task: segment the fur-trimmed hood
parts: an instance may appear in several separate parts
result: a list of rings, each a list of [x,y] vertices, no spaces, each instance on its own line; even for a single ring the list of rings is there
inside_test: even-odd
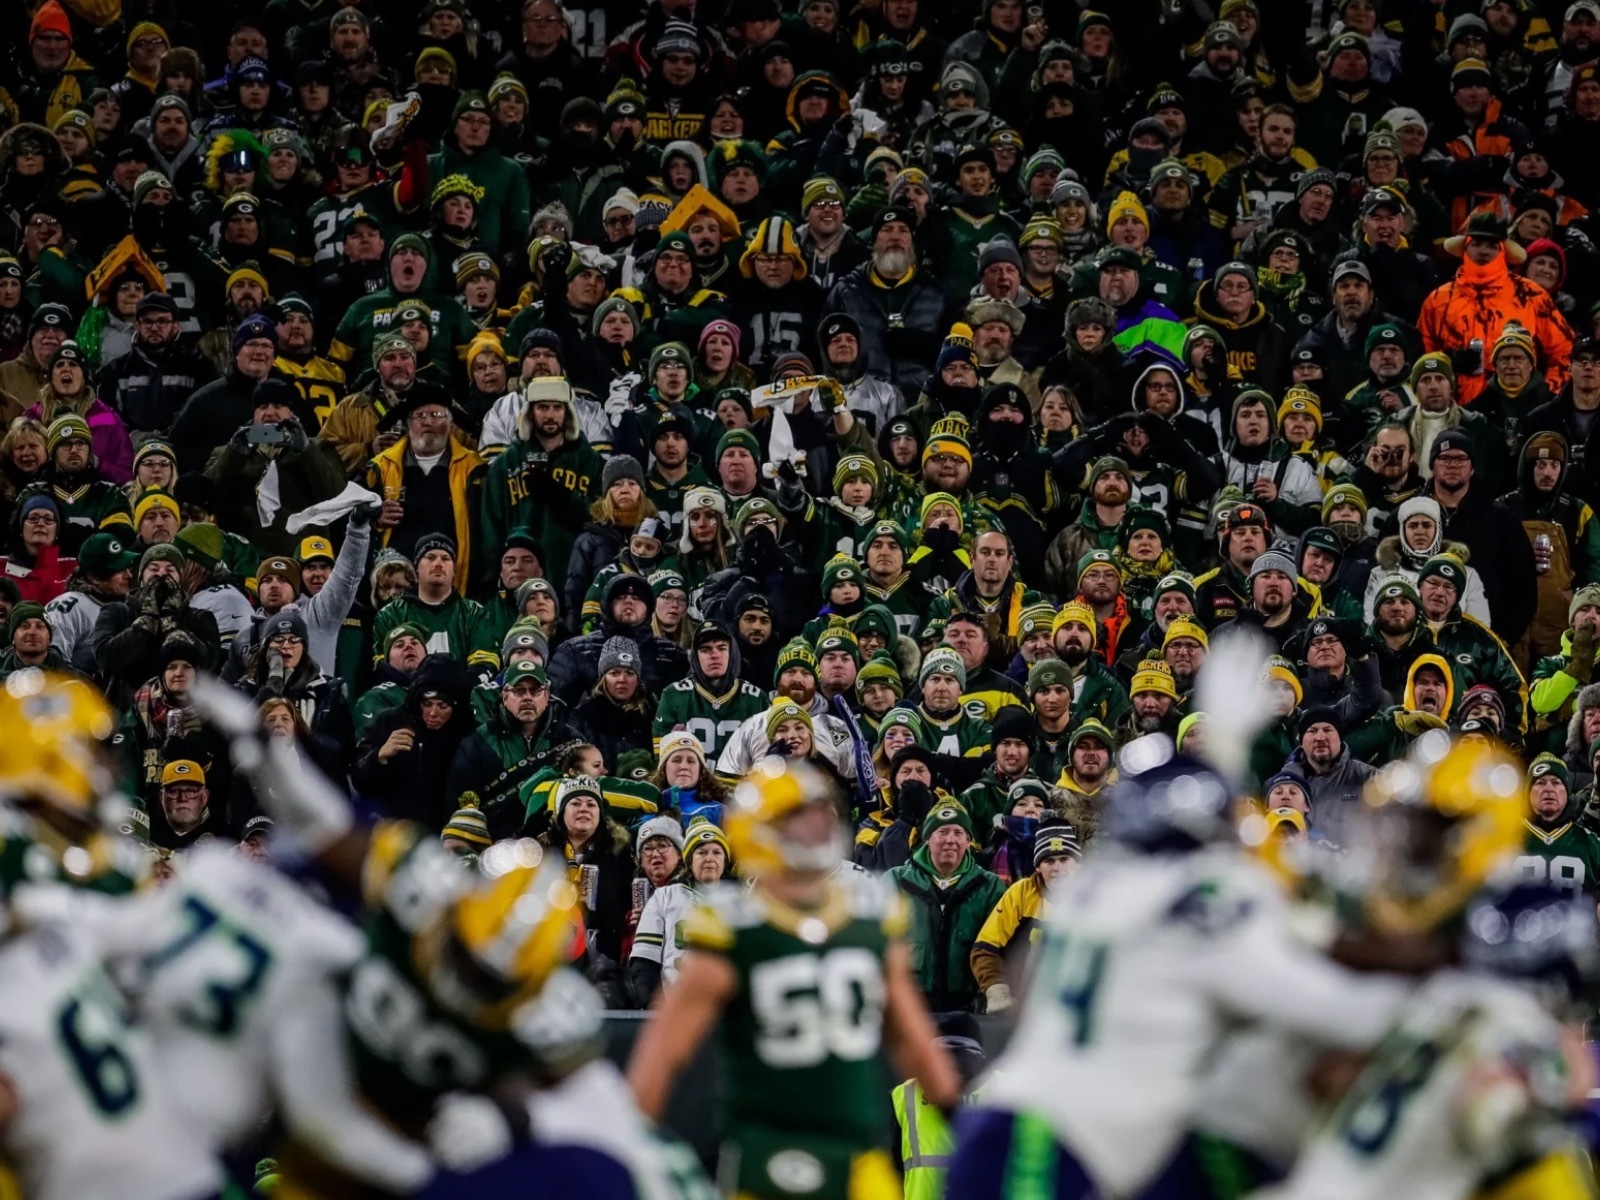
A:
[[[1588,746],[1584,741],[1582,735],[1583,718],[1586,711],[1600,706],[1600,683],[1593,683],[1585,686],[1578,692],[1573,712],[1568,724],[1566,744],[1566,754],[1585,764],[1588,760]]]
[[[528,443],[535,442],[532,414],[533,404],[537,401],[556,401],[566,405],[566,416],[563,431],[567,441],[577,441],[582,437],[581,428],[572,387],[564,377],[549,376],[529,378],[522,386],[522,402],[518,411],[516,431],[519,442]]]
[[[1380,567],[1389,572],[1405,569],[1418,572],[1426,561],[1435,554],[1451,554],[1465,564],[1469,566],[1470,550],[1464,543],[1446,540],[1440,542],[1436,550],[1419,553],[1403,547],[1399,535],[1389,535],[1380,540],[1374,552],[1374,559]]]

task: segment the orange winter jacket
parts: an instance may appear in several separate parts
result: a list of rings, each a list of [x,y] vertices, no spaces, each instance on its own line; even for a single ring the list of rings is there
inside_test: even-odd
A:
[[[1453,279],[1432,291],[1423,304],[1417,324],[1425,350],[1444,353],[1467,350],[1474,339],[1480,340],[1486,358],[1506,325],[1516,321],[1532,334],[1539,350],[1540,364],[1552,396],[1566,383],[1574,337],[1548,292],[1523,277],[1510,273],[1503,250],[1492,262],[1481,266],[1464,259]],[[1457,394],[1461,404],[1469,404],[1484,390],[1489,378],[1487,372],[1457,374]]]

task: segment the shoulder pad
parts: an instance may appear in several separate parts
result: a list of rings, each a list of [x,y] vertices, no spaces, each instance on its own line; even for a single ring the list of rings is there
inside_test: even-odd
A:
[[[731,949],[739,930],[753,928],[762,923],[762,914],[752,895],[741,885],[727,884],[708,889],[700,895],[700,902],[693,907],[684,921],[683,938],[685,946],[720,952]]]

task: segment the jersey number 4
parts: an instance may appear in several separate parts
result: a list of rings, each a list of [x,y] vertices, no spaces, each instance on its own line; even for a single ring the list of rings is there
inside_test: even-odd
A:
[[[750,972],[750,999],[759,1027],[755,1048],[764,1064],[786,1070],[816,1067],[831,1058],[847,1061],[863,1061],[877,1054],[881,1041],[881,1015],[885,999],[882,960],[865,948],[843,947],[821,954],[796,954],[761,963]]]
[[[1085,1046],[1093,1040],[1097,1002],[1110,949],[1103,943],[1079,937],[1058,936],[1049,940],[1038,974],[1042,987],[1048,988],[1070,1021],[1072,1041],[1075,1046]]]

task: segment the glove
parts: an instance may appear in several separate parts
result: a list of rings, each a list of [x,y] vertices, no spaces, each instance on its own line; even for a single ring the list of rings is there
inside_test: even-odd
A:
[[[1009,1010],[1013,1004],[1013,997],[1008,984],[1002,982],[991,985],[985,990],[986,1010],[987,1014],[997,1014]]]
[[[800,499],[804,488],[793,462],[785,461],[777,464],[776,473],[779,493],[782,498],[791,504]]]
[[[246,455],[251,453],[253,448],[248,439],[248,433],[250,426],[246,425],[236,430],[229,440],[227,448],[237,454]]]
[[[1594,629],[1586,622],[1573,633],[1571,640],[1572,653],[1570,660],[1563,669],[1581,684],[1588,684],[1592,676],[1594,663],[1596,639]]]
[[[353,528],[361,528],[368,527],[382,511],[383,507],[381,503],[375,502],[358,506],[350,512],[348,520],[349,526]]]
[[[847,401],[842,389],[836,381],[829,379],[815,389],[821,410],[827,414],[831,414],[841,409],[847,408]]]
[[[607,417],[614,425],[633,408],[632,393],[642,377],[636,372],[631,372],[618,377],[611,382],[603,409]]]
[[[900,817],[914,828],[919,828],[936,800],[933,790],[919,780],[910,780],[899,787],[896,807]]]
[[[572,257],[572,249],[565,241],[552,244],[541,253],[540,260],[547,278],[564,276]]]
[[[158,619],[162,607],[160,591],[161,580],[157,579],[141,586],[139,594],[139,607],[140,615]]]
[[[954,551],[959,547],[960,537],[958,531],[946,526],[935,526],[924,530],[923,535],[923,543],[931,550],[941,553],[949,553]]]
[[[788,758],[793,756],[796,748],[788,741],[784,739],[777,739],[770,744],[769,753],[780,758]]]
[[[176,583],[163,578],[155,581],[158,610],[164,624],[183,607],[183,593]]]
[[[267,687],[270,693],[275,696],[282,695],[287,677],[287,670],[284,658],[276,649],[270,649],[268,655],[269,673],[267,683]]]
[[[1448,726],[1446,721],[1430,713],[1403,710],[1394,716],[1396,728],[1406,735],[1414,738],[1429,730],[1436,729],[1446,729]]]
[[[293,418],[288,418],[278,423],[277,428],[286,435],[285,450],[296,453],[303,452],[309,444],[309,440],[304,429],[298,420]]]

